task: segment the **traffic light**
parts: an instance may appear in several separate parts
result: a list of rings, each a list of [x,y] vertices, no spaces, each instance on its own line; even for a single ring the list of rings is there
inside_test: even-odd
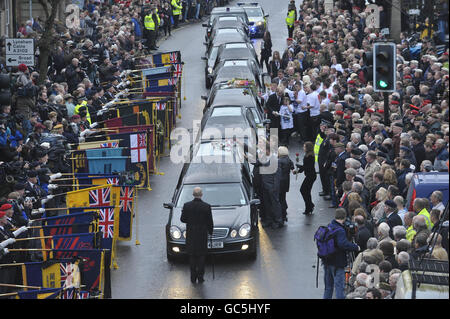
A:
[[[10,76],[7,74],[0,74],[0,106],[5,105],[10,105],[11,103],[11,95],[10,80]]]
[[[373,82],[373,51],[368,51],[363,53],[363,64],[364,62],[363,70],[364,78],[367,85],[368,83],[369,82]]]
[[[393,43],[375,43],[373,51],[374,79],[374,92],[391,92],[395,91],[396,81],[396,45]]]

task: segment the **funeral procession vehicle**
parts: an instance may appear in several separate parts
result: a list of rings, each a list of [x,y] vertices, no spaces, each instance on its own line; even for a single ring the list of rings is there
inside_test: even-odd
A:
[[[165,208],[169,209],[169,215],[166,227],[166,244],[167,257],[169,261],[177,261],[181,257],[186,255],[186,225],[180,221],[183,205],[193,199],[192,195],[194,187],[201,187],[203,192],[202,200],[211,204],[214,227],[213,233],[208,242],[208,254],[241,254],[252,259],[256,258],[257,250],[258,220],[258,206],[261,200],[255,199],[251,176],[250,165],[245,159],[240,149],[233,140],[219,139],[199,142],[191,146],[190,162],[184,164],[171,202],[163,204]]]
[[[205,41],[208,42],[211,36],[214,32],[214,30],[216,30],[222,28],[238,28],[243,30],[245,34],[250,35],[250,33],[249,26],[245,23],[241,17],[237,16],[221,16],[214,20],[214,21],[211,27],[207,29],[205,36]]]
[[[243,8],[247,14],[249,21],[253,23],[250,27],[250,36],[253,38],[262,37],[267,29],[267,19],[269,15],[264,13],[264,11],[260,4],[256,2],[245,3],[239,2],[236,6]]]
[[[224,16],[235,16],[239,17],[244,21],[247,26],[250,26],[254,24],[248,19],[248,18],[247,14],[243,8],[235,7],[215,7],[211,12],[210,17],[207,23],[202,24],[202,26],[207,28],[207,32],[210,32],[214,21],[219,17]]]
[[[255,124],[259,127],[264,124],[266,124],[271,120],[266,119],[264,122],[264,112],[256,91],[252,83],[245,80],[235,79],[236,80],[219,82],[214,84],[210,91],[209,96],[204,96],[200,97],[205,101],[205,106],[203,110],[204,114],[208,108],[219,106],[232,105],[238,105],[244,108],[249,109],[253,116]]]
[[[235,79],[244,79],[251,82],[255,84],[257,91],[264,93],[265,91],[265,83],[270,84],[270,79],[269,81],[270,76],[266,73],[262,72],[260,67],[258,61],[253,58],[244,59],[238,59],[222,60],[216,64],[211,74],[207,75],[210,79],[210,83],[220,82],[227,81]]]
[[[221,29],[216,29],[210,41],[204,43],[206,47],[205,56],[201,58],[205,61],[205,72],[206,88],[210,88],[211,85],[209,76],[212,72],[216,60],[219,47],[222,44],[236,42],[246,42],[250,43],[251,40],[249,39],[248,35],[244,33],[244,31],[238,28],[219,28]]]

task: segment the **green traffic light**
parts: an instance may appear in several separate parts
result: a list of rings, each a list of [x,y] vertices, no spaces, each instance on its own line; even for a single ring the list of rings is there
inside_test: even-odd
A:
[[[379,83],[379,87],[383,88],[387,88],[388,87],[388,83],[386,81],[380,80]]]

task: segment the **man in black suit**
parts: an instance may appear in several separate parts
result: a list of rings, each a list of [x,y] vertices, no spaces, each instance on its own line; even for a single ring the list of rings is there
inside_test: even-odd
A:
[[[280,86],[277,87],[276,93],[269,96],[265,106],[268,112],[268,117],[271,121],[270,126],[271,130],[272,128],[279,129],[280,127],[280,117],[279,113],[283,98],[284,94],[284,87]]]
[[[206,252],[207,254],[208,232],[211,236],[213,232],[213,219],[210,205],[202,201],[202,189],[199,187],[195,187],[193,191],[194,200],[191,201],[184,204],[180,221],[186,224],[186,245],[187,251],[190,257],[191,282],[195,283],[197,279],[199,283],[205,282],[204,281],[205,262]]]
[[[355,238],[355,243],[361,248],[361,252],[367,249],[367,242],[370,237],[372,237],[371,234],[370,230],[366,227],[365,219],[363,216],[359,215],[355,216],[354,220],[357,225],[357,232]]]
[[[393,233],[393,229],[394,227],[399,225],[403,225],[403,223],[401,219],[396,210],[397,206],[395,202],[391,200],[386,200],[385,203],[384,207],[386,216],[386,221],[385,221],[389,226],[390,228],[389,235],[393,240],[394,238]]]

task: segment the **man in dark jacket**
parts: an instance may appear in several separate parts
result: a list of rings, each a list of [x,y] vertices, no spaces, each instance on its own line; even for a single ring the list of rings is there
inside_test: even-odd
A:
[[[403,225],[403,223],[401,219],[396,210],[397,210],[397,206],[395,202],[391,200],[387,200],[386,202],[385,200],[385,205],[386,223],[388,224],[390,228],[389,235],[392,239],[394,239],[393,230],[394,227],[399,225]]]
[[[333,290],[335,290],[336,299],[345,299],[345,268],[347,265],[347,253],[352,251],[356,252],[360,250],[360,247],[356,244],[351,242],[347,239],[346,232],[344,225],[347,216],[346,209],[338,208],[335,213],[335,219],[330,223],[328,227],[333,230],[336,230],[335,240],[336,248],[336,252],[329,258],[323,260],[325,289],[323,299],[331,299],[333,295]]]
[[[278,87],[275,94],[270,95],[267,101],[265,106],[268,112],[267,114],[269,119],[271,120],[270,127],[271,128],[279,129],[280,127],[280,116],[278,112],[280,111],[280,108],[284,94],[284,88],[282,87]]]
[[[201,200],[202,195],[202,189],[199,187],[195,187],[193,191],[194,200],[191,201],[184,204],[180,221],[186,224],[186,232],[187,236],[186,241],[186,245],[187,251],[190,257],[191,282],[195,283],[197,279],[199,283],[204,282],[205,260],[207,251],[208,233],[212,236],[213,230],[213,221],[212,217],[211,206]]]

